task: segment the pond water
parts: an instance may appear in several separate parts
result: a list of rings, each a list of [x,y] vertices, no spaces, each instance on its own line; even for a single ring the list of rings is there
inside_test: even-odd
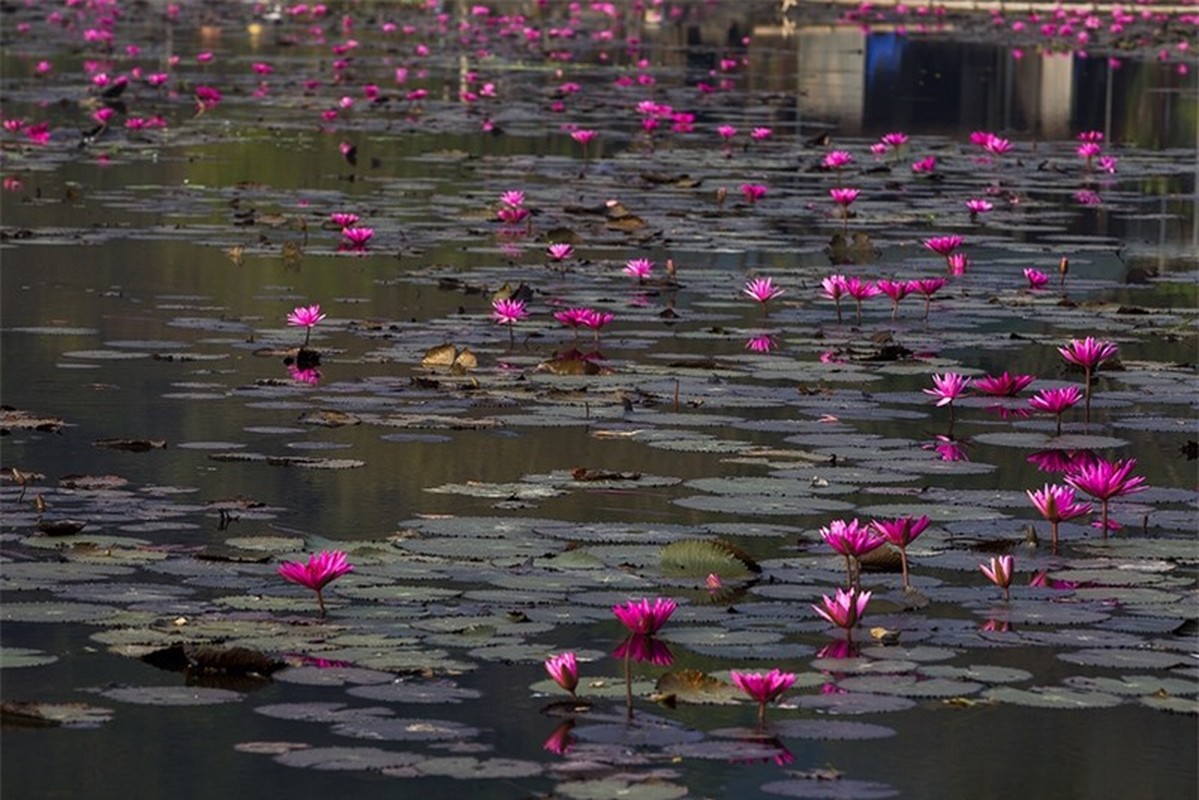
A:
[[[121,4],[97,2],[9,5],[4,23],[0,371],[3,411],[0,673],[4,705],[2,792],[11,797],[136,797],[347,792],[354,796],[623,797],[1195,797],[1197,792],[1196,408],[1199,128],[1194,16],[1185,7],[1017,12],[727,2],[408,4]],[[911,592],[888,544],[861,568],[870,603],[851,643],[812,608],[846,583],[845,562],[819,534],[835,520],[930,517],[909,548]],[[1060,523],[1060,548],[1026,493],[1093,462],[1132,458],[1146,489],[1113,498],[1109,536],[1089,524],[1101,511]],[[1085,385],[1057,348],[1091,336],[1118,346],[1060,422],[1028,405],[1034,392]],[[626,633],[611,607],[659,596],[679,604],[639,660],[614,656]],[[344,550],[355,569],[323,589],[327,613],[275,568],[322,550]],[[835,274],[870,281],[946,280],[900,299],[827,299],[821,284]],[[729,670],[797,675],[765,717],[730,684]],[[567,650],[579,656],[579,704],[548,680],[542,661]],[[553,314],[584,306],[614,315],[600,331],[570,331]],[[1005,372],[1037,378],[1015,397],[987,397],[976,381]],[[978,569],[1002,554],[1015,557],[1009,600]],[[496,293],[523,300],[528,315],[505,327],[491,318]],[[973,378],[964,395],[935,406],[933,375]],[[317,303],[326,317],[309,329],[286,324],[292,309]],[[743,288],[767,276],[785,293],[759,304]],[[961,236],[948,259],[925,242]],[[645,279],[625,271],[634,258],[654,262]]]

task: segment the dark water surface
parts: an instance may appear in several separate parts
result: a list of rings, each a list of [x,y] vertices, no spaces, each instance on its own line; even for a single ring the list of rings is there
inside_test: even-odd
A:
[[[156,5],[125,10],[110,52],[81,38],[105,11],[68,9],[69,26],[46,18],[57,6],[33,4],[5,16],[2,116],[51,126],[47,145],[4,132],[0,293],[1,403],[68,423],[57,432],[10,428],[2,445],[4,653],[28,647],[58,660],[0,671],[3,701],[83,702],[115,710],[95,729],[3,727],[4,798],[268,796],[604,797],[758,797],[795,772],[835,768],[843,781],[790,780],[791,797],[1197,797],[1195,361],[1199,112],[1192,22],[1176,22],[1120,56],[1040,51],[978,15],[948,16],[938,32],[889,16],[867,29],[763,3],[718,2],[587,9],[572,23],[565,4],[501,4],[487,15],[445,3],[446,18],[401,4],[335,4],[329,16],[262,19],[242,5],[187,6],[170,22]],[[816,654],[838,638],[809,609],[844,576],[816,531],[831,520],[899,506],[934,515],[933,530],[912,547],[914,581],[932,602],[905,612],[897,573],[866,573],[876,598],[862,626],[898,629],[905,656],[872,648],[865,659],[917,661],[894,672],[927,681],[929,665],[1005,667],[1029,673],[1012,687],[1061,690],[1095,678],[1169,682],[1056,709],[987,698],[999,680],[921,694],[910,709],[835,717],[793,704],[852,676]],[[580,743],[563,756],[542,747],[562,717],[548,712],[542,658],[576,648],[585,680],[619,677],[612,603],[662,595],[683,604],[665,630],[678,670],[781,669],[817,679],[787,693],[767,721],[842,720],[892,728],[884,739],[778,736],[790,759],[699,756],[678,745],[749,737],[754,717],[749,704],[660,706],[638,693],[636,724],[623,726],[623,694],[600,698],[576,720]],[[1053,435],[1052,420],[995,417],[981,398],[959,402],[954,424],[921,393],[934,373],[1028,372],[1050,387],[1083,380],[1064,368],[1055,346],[1088,335],[1118,341],[1121,355],[1096,378],[1093,423],[1068,411],[1066,431],[1105,458],[1136,458],[1151,491],[1116,502],[1112,549],[1070,522],[1060,557],[1023,492],[1060,479],[1029,464],[1034,447],[990,434]],[[410,666],[379,667],[412,684],[447,679],[480,694],[456,704],[385,703],[347,695],[345,686],[187,676],[139,662],[137,633],[241,619],[253,624],[209,641],[373,666],[366,650],[395,654],[374,637],[409,638]],[[961,234],[972,266],[938,294],[927,324],[913,296],[893,323],[885,297],[867,300],[862,326],[837,324],[819,281],[835,271],[872,279],[945,275],[923,238]],[[276,719],[253,709],[303,701],[385,706],[399,718],[455,721],[478,729],[448,742],[340,737],[325,723]],[[294,768],[234,747],[267,742],[410,752],[421,758],[477,758],[494,773],[471,779],[462,760],[404,776]],[[699,576],[666,576],[658,566],[663,541],[721,535],[763,565],[761,579],[714,603]],[[542,368],[573,344],[550,312],[576,304],[612,309],[600,376],[555,375]],[[274,565],[326,547],[348,549],[359,571],[328,588],[329,618],[317,625],[310,597],[274,576]],[[188,680],[245,693],[235,703],[181,707],[121,702],[96,693],[117,686],[181,686]],[[283,323],[291,308],[313,302],[330,316],[312,332],[323,373],[318,387],[292,382],[282,362],[304,335]],[[834,265],[826,249],[843,222],[831,213],[828,188],[861,187],[845,230],[868,235],[874,253]],[[516,346],[488,319],[490,295],[504,283],[530,285],[532,317],[516,326]],[[844,466],[862,471],[820,491],[730,492],[699,481],[785,476],[800,486]],[[56,600],[113,605],[121,614],[94,623],[30,621],[24,605]],[[644,134],[635,104],[648,98],[694,115],[694,132]],[[447,341],[476,351],[480,367],[465,376],[419,366],[426,350]],[[680,286],[637,287],[620,269],[633,257],[676,262]],[[1018,561],[1010,609],[974,566],[1006,548]],[[356,469],[307,469],[212,458],[240,453],[358,460]],[[328,214],[351,210],[376,231],[365,252],[345,252]],[[103,102],[90,75],[170,72],[161,90],[134,78],[119,102]],[[1075,136],[1095,129],[1120,163],[1113,174],[1083,169]],[[765,317],[740,291],[745,279],[769,274],[787,290]],[[521,188],[535,211],[527,228],[496,221],[499,194]],[[187,589],[187,596],[146,601],[104,596],[106,582]],[[263,563],[197,562],[196,555],[231,540],[258,551]],[[1025,587],[1035,570],[1094,572],[1072,591]],[[60,487],[63,475],[118,476],[129,482],[107,494]],[[644,475],[600,488],[571,485],[573,467]],[[70,516],[88,522],[82,535],[48,543],[37,523]],[[1012,140],[1012,154],[985,159],[968,138],[983,129]],[[102,438],[165,439],[167,448],[133,453],[93,445]],[[780,499],[840,501],[846,510],[770,513]],[[546,267],[546,241],[571,239],[577,251],[561,272]],[[304,418],[315,410],[361,414],[362,424],[326,428]],[[902,130],[912,138],[899,155],[871,155],[880,134]],[[615,198],[647,224],[624,231],[604,205]],[[218,86],[224,99],[197,117],[194,86]],[[937,460],[938,435],[966,448],[968,463]],[[817,166],[834,147],[856,159],[842,175]],[[1032,265],[1052,277],[1042,294],[1028,291],[1021,270]],[[770,355],[750,354],[744,341],[767,332],[779,343]],[[997,209],[971,221],[962,201],[986,195]],[[128,117],[164,115],[166,129],[127,130]],[[902,361],[863,359],[891,341],[908,349]],[[599,131],[585,156],[563,125]],[[40,562],[62,565],[62,581],[18,571]],[[373,587],[412,587],[412,596],[349,597]],[[81,137],[104,105],[116,110],[107,130]],[[1070,660],[1094,649],[1116,650],[1125,662]],[[922,179],[909,164],[932,154],[939,178]],[[755,206],[741,200],[742,183],[769,187]],[[109,577],[77,578],[79,563],[115,569]],[[1028,617],[1080,609],[1090,622]],[[652,683],[668,668],[635,664],[635,675]],[[9,470],[44,474],[21,492]],[[214,503],[254,500],[225,520]],[[302,537],[302,546],[273,545],[256,537]],[[494,81],[497,97],[459,101]],[[1071,261],[1064,293],[1056,272],[1062,255]],[[384,99],[370,104],[361,87],[374,82]],[[321,120],[346,95],[354,109]],[[739,129],[726,150],[716,126]],[[1035,524],[1040,548],[1019,543]]]

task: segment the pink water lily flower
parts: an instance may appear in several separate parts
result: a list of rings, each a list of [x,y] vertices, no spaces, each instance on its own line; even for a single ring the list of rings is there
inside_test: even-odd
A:
[[[820,528],[821,537],[833,549],[844,556],[847,570],[847,584],[855,587],[860,579],[860,560],[862,556],[882,546],[885,541],[875,536],[868,525],[863,525],[855,518],[848,521],[842,519],[832,520],[828,526]]]
[[[625,273],[638,279],[639,283],[643,283],[650,277],[654,264],[651,260],[640,258],[638,259],[632,259],[627,262],[624,268]]]
[[[880,142],[893,149],[897,150],[908,142],[909,138],[904,132],[889,132],[881,137]]]
[[[930,174],[935,171],[937,160],[935,156],[928,156],[912,163],[911,168],[912,172],[916,174]]]
[[[1014,560],[1012,555],[1003,555],[996,557],[992,557],[989,564],[980,564],[979,568],[988,579],[1003,590],[1005,600],[1010,600],[1010,590],[1014,569]]]
[[[838,587],[834,598],[823,594],[820,605],[815,604],[811,606],[816,613],[830,623],[845,630],[848,641],[852,636],[852,630],[863,616],[872,596],[872,592],[846,591]]]
[[[774,285],[770,276],[748,280],[741,292],[762,305],[764,310],[769,301],[785,293],[784,289]]]
[[[836,187],[829,189],[829,195],[836,204],[846,208],[856,200],[860,194],[860,190],[855,188],[843,187]]]
[[[720,137],[727,142],[736,136],[737,132],[737,128],[731,125],[724,124],[717,127],[717,132]]]
[[[860,328],[862,322],[862,300],[880,294],[882,290],[874,283],[855,276],[846,279],[844,286],[844,292],[855,299],[857,323]]]
[[[985,376],[974,381],[974,387],[986,395],[1000,397],[1013,397],[1036,380],[1036,376],[1024,374],[1011,375],[1005,370],[1000,376]]]
[[[732,682],[759,705],[759,724],[764,724],[766,705],[776,700],[789,688],[794,684],[797,678],[796,674],[781,672],[777,667],[766,673],[745,673],[730,669],[730,678]]]
[[[1087,337],[1083,340],[1073,339],[1064,347],[1059,347],[1058,351],[1066,361],[1082,367],[1084,371],[1085,411],[1084,420],[1089,423],[1093,373],[1105,362],[1115,356],[1119,347],[1113,342]]]
[[[745,348],[753,352],[762,353],[768,353],[776,347],[776,342],[773,336],[766,334],[751,337],[746,343]]]
[[[954,372],[947,372],[943,375],[931,375],[934,387],[923,389],[923,393],[937,398],[936,406],[951,405],[958,397],[962,396],[972,380]]]
[[[497,298],[492,301],[492,317],[497,324],[511,326],[528,316],[525,301],[521,299],[505,298]]]
[[[1063,413],[1083,399],[1083,392],[1076,386],[1070,386],[1041,390],[1029,400],[1029,404],[1036,410],[1054,414],[1057,419],[1057,436],[1061,436],[1061,418]]]
[[[945,278],[935,278],[920,279],[909,282],[913,289],[922,294],[925,299],[925,305],[923,318],[926,322],[930,312],[932,295],[945,286],[946,282]]]
[[[568,243],[552,243],[547,248],[547,254],[552,261],[561,262],[570,257],[573,253],[573,246]]]
[[[1032,503],[1051,526],[1052,551],[1055,555],[1058,550],[1058,527],[1061,522],[1091,513],[1092,509],[1091,504],[1078,502],[1074,489],[1068,486],[1052,485],[1046,483],[1041,490],[1027,490],[1026,493]]]
[[[739,188],[748,203],[752,204],[756,204],[756,202],[767,194],[767,187],[760,184],[742,184]]]
[[[833,150],[826,154],[821,161],[821,165],[824,169],[835,170],[841,169],[853,163],[854,158],[849,152],[841,150]]]
[[[351,249],[360,251],[365,249],[367,244],[374,234],[373,228],[362,226],[343,228],[341,233],[343,238]]]
[[[926,514],[918,518],[910,516],[880,520],[872,520],[870,526],[881,538],[895,547],[900,551],[903,586],[905,590],[910,589],[906,551],[906,547],[920,535],[930,525],[930,519]]]
[[[763,141],[770,138],[773,133],[773,129],[768,127],[756,127],[750,130],[750,138],[755,141]]]
[[[965,201],[965,205],[969,212],[972,218],[977,217],[977,215],[989,212],[993,209],[993,204],[989,201],[985,199],[976,198],[972,198]]]
[[[1031,290],[1036,290],[1045,286],[1050,280],[1048,275],[1034,268],[1024,268],[1023,272]]]
[[[846,293],[847,281],[844,275],[838,274],[834,274],[825,278],[821,282],[824,296],[834,301],[837,315],[837,321],[840,325],[842,321],[840,302],[841,297]]]
[[[327,317],[321,310],[319,303],[309,306],[297,306],[287,315],[286,322],[290,326],[307,328],[303,348],[308,344],[312,328]]]
[[[652,604],[645,598],[639,601],[630,601],[623,605],[616,605],[612,607],[613,613],[631,633],[649,636],[655,634],[666,622],[677,608],[677,603],[671,599],[659,597],[654,600]]]
[[[329,217],[331,222],[340,228],[344,228],[353,227],[360,219],[359,215],[347,212],[332,212]]]
[[[1148,488],[1143,477],[1129,475],[1138,462],[1134,459],[1110,461],[1099,459],[1092,463],[1082,464],[1067,473],[1064,480],[1068,484],[1100,501],[1101,505],[1101,518],[1097,524],[1105,538],[1109,529],[1118,529],[1119,525],[1109,519],[1109,503],[1111,499],[1139,492]]]
[[[287,580],[306,587],[316,592],[321,616],[325,614],[322,590],[328,583],[352,571],[354,567],[348,563],[346,555],[343,551],[323,551],[311,556],[306,564],[297,562],[283,562],[277,569],[278,574]]]
[[[891,299],[893,305],[892,318],[893,321],[897,319],[898,309],[900,301],[916,289],[912,281],[898,281],[886,279],[879,279],[875,284],[881,292]]]
[[[933,237],[924,241],[924,246],[942,256],[947,257],[963,244],[963,240],[961,236],[953,235]]]
[[[502,205],[515,208],[523,206],[526,198],[525,192],[518,190],[509,190],[502,192],[499,199]]]
[[[572,698],[576,697],[576,691],[579,679],[578,667],[575,652],[565,652],[550,657],[544,663],[545,669],[552,679],[563,689],[570,694]]]

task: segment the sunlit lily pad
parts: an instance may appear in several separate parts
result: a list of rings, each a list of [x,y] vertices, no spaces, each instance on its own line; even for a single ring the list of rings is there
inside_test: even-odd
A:
[[[57,656],[34,649],[15,647],[0,647],[0,669],[39,666],[52,663],[58,660]]]
[[[238,702],[244,698],[243,694],[231,690],[196,686],[149,686],[143,687],[119,686],[98,691],[102,696],[118,701],[141,705],[174,706],[188,706],[211,705]]]
[[[1076,709],[1105,708],[1118,705],[1122,702],[1120,698],[1114,695],[1096,691],[1081,691],[1059,686],[1036,686],[1026,689],[1003,686],[988,689],[983,692],[983,697],[1000,702],[1040,708],[1063,709]]]

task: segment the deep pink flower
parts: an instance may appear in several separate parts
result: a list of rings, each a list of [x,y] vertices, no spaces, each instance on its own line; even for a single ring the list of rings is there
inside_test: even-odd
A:
[[[746,341],[745,348],[753,352],[764,353],[769,353],[776,345],[774,338],[768,334],[764,334],[753,337]]]
[[[846,279],[844,287],[844,292],[859,301],[879,294],[883,291],[874,283],[855,276]]]
[[[301,368],[294,363],[287,366],[287,370],[290,378],[297,383],[305,384],[315,386],[319,384],[322,376],[320,371],[315,368]]]
[[[1090,336],[1082,340],[1073,339],[1064,347],[1059,347],[1058,351],[1066,361],[1082,367],[1089,372],[1097,368],[1116,354],[1119,347],[1113,342],[1095,339]]]
[[[924,241],[924,246],[944,257],[947,257],[962,245],[963,241],[962,237],[955,235],[949,235],[930,238]]]
[[[772,136],[773,130],[768,127],[754,127],[750,133],[750,138],[755,141],[764,141]]]
[[[972,380],[954,372],[947,372],[943,375],[932,374],[934,387],[930,389],[922,389],[924,393],[937,398],[936,406],[950,405],[963,394]]]
[[[543,749],[557,755],[567,755],[578,740],[571,732],[576,724],[574,718],[568,718],[553,730],[543,743]]]
[[[844,275],[838,274],[834,274],[823,279],[821,283],[824,296],[834,301],[837,315],[837,322],[840,324],[842,320],[840,302],[841,297],[846,293],[847,285],[847,281]]]
[[[897,150],[908,142],[909,137],[904,132],[890,132],[882,136],[880,141],[889,147]]]
[[[554,312],[554,318],[561,323],[573,329],[577,329],[582,324],[590,312],[590,310],[582,307],[572,307],[562,311]]]
[[[647,598],[639,601],[630,601],[623,605],[616,605],[612,607],[613,613],[631,633],[650,636],[656,633],[665,623],[677,608],[677,603],[671,599],[658,597],[654,600],[652,606]]]
[[[783,673],[777,667],[766,673],[746,673],[730,670],[730,677],[732,682],[759,705],[759,722],[764,722],[766,704],[776,700],[789,688],[796,682],[797,675],[790,673]]]
[[[1084,142],[1076,148],[1076,152],[1079,157],[1085,159],[1089,162],[1095,157],[1101,154],[1102,150],[1101,145],[1095,142]]]
[[[548,246],[547,251],[548,256],[554,261],[560,262],[570,257],[573,253],[573,246],[568,243],[553,243]]]
[[[1068,473],[1065,478],[1066,483],[1088,494],[1104,503],[1113,498],[1142,491],[1149,487],[1144,486],[1145,478],[1138,476],[1129,477],[1131,472],[1136,466],[1137,462],[1134,458],[1126,461],[1119,460],[1109,461],[1100,459],[1092,464],[1085,464]]]
[[[520,190],[507,190],[500,194],[500,201],[501,205],[513,208],[520,207],[524,204],[526,197],[524,192]]]
[[[734,126],[725,124],[718,126],[716,130],[720,137],[727,142],[737,135],[737,130]]]
[[[359,226],[357,227],[347,227],[342,229],[341,233],[343,238],[350,247],[355,250],[361,250],[365,249],[367,244],[374,234],[374,230],[371,227]]]
[[[785,290],[780,287],[774,286],[770,277],[756,278],[746,282],[742,292],[757,302],[764,304],[773,299],[785,293]]]
[[[899,549],[901,557],[902,577],[904,590],[910,589],[906,551],[906,547],[913,541],[927,528],[930,523],[929,517],[925,515],[918,518],[909,516],[885,520],[872,520],[870,526],[881,538]]]
[[[44,145],[50,142],[51,134],[49,125],[43,122],[27,126],[24,131],[26,136],[31,143],[39,145]]]
[[[579,678],[576,655],[572,651],[550,656],[544,663],[546,671],[556,683],[573,697],[575,696]]]
[[[860,193],[860,189],[852,188],[838,187],[829,189],[830,196],[836,204],[846,208],[856,200]]]
[[[924,158],[912,163],[911,168],[913,173],[918,174],[934,173],[937,161],[935,156],[928,156]]]
[[[287,324],[290,326],[311,328],[326,318],[325,314],[321,312],[321,308],[319,304],[315,304],[310,306],[297,306],[287,316]]]
[[[1028,282],[1030,289],[1034,290],[1039,289],[1046,285],[1050,280],[1048,275],[1034,268],[1024,268],[1023,272]]]
[[[884,542],[873,534],[868,526],[863,526],[857,518],[847,521],[839,519],[831,521],[829,525],[820,529],[821,536],[833,549],[842,554],[853,557],[859,557],[881,546]]]
[[[497,298],[492,301],[492,317],[496,324],[512,326],[529,315],[524,300],[509,298]]]
[[[1000,376],[988,376],[974,380],[974,387],[986,395],[1001,397],[1013,397],[1036,380],[1036,376],[1024,374],[1011,375],[1005,370]]]
[[[530,213],[529,209],[519,206],[502,206],[497,212],[497,218],[502,222],[506,224],[513,225],[517,224],[526,219]]]
[[[222,98],[220,91],[213,87],[202,85],[197,85],[194,90],[194,94],[197,105],[198,113],[202,113],[205,111],[214,107],[220,103]]]
[[[277,569],[278,574],[287,580],[304,586],[316,592],[321,615],[325,613],[322,591],[327,584],[343,575],[353,571],[354,567],[347,562],[346,554],[341,551],[323,551],[312,555],[306,564],[295,562],[283,562]]]
[[[879,279],[875,284],[881,292],[890,298],[893,304],[892,321],[897,318],[899,302],[910,293],[915,290],[913,282],[907,281],[899,281],[884,279]]]
[[[970,214],[973,216],[991,211],[994,205],[986,199],[972,198],[965,201],[965,204]]]
[[[585,147],[597,136],[597,132],[595,130],[585,129],[578,129],[571,132],[571,138],[576,142]]]
[[[767,187],[760,184],[742,184],[739,188],[748,203],[753,204],[766,195],[767,191]]]
[[[989,564],[980,564],[979,568],[994,584],[1003,589],[1005,600],[1010,599],[1010,586],[1012,581],[1014,566],[1014,559],[1010,554],[991,558]]]
[[[1083,399],[1083,393],[1077,386],[1072,385],[1064,387],[1041,390],[1029,400],[1029,404],[1035,409],[1060,416],[1064,412]]]
[[[833,150],[826,154],[822,159],[821,166],[825,169],[840,169],[847,166],[853,162],[854,158],[849,152],[841,150]]]
[[[642,283],[650,277],[654,264],[651,260],[640,258],[628,260],[624,268],[624,272],[629,275],[635,277]]]
[[[845,591],[837,587],[835,597],[823,596],[820,604],[811,606],[816,613],[830,623],[847,631],[847,638],[852,630],[863,616],[872,596],[872,592]]]
[[[340,228],[345,228],[352,227],[358,222],[360,218],[357,214],[345,212],[335,212],[330,214],[330,221]]]
[[[1012,144],[1009,140],[996,136],[991,136],[983,145],[983,149],[993,155],[1000,156],[1010,152],[1012,148]]]
[[[950,275],[955,276],[960,276],[965,274],[970,263],[966,253],[956,252],[946,256],[947,267]]]
[[[1040,491],[1027,490],[1026,493],[1032,503],[1042,515],[1051,525],[1052,541],[1052,551],[1056,554],[1058,546],[1058,523],[1091,513],[1092,505],[1078,502],[1073,488],[1067,486],[1053,485],[1046,483]]]

